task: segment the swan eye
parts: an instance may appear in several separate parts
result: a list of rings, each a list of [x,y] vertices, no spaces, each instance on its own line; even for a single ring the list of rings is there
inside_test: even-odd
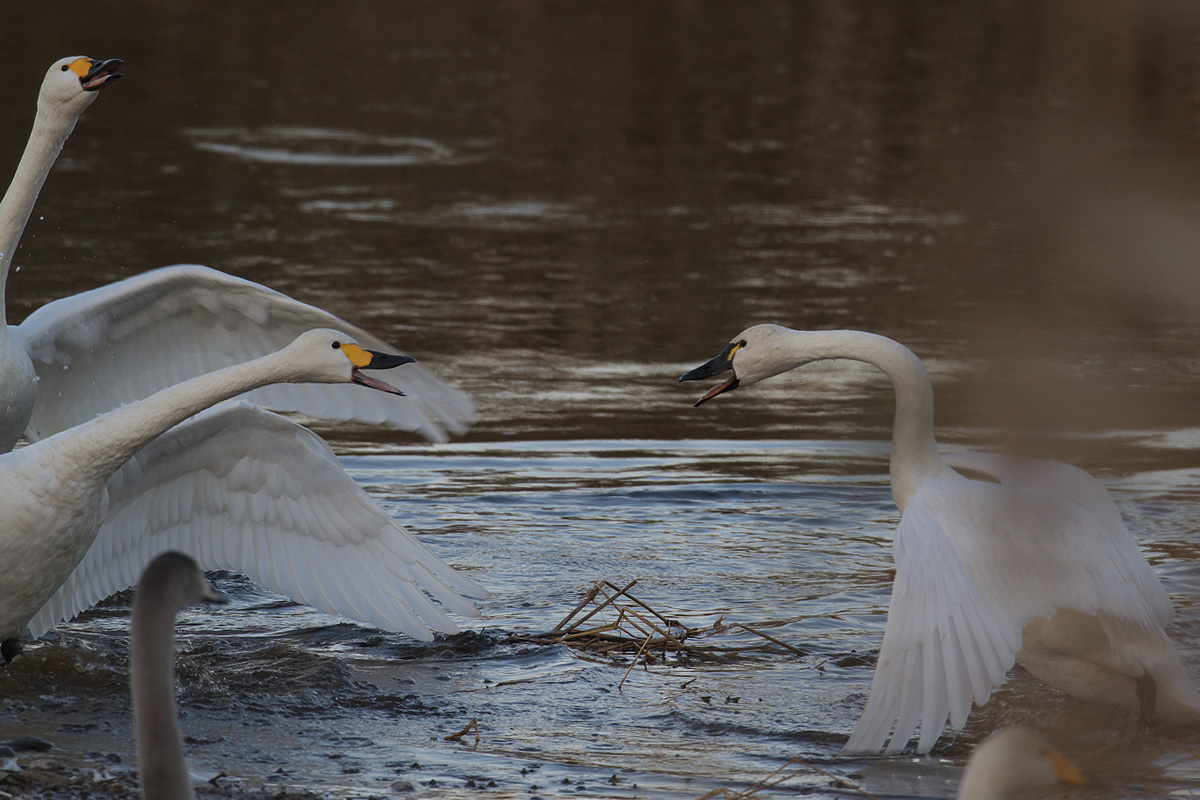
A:
[[[335,340],[332,344],[332,349],[340,349],[341,345],[341,343]]]
[[[61,71],[65,72],[69,70],[70,69],[69,65],[65,64],[61,66]]]

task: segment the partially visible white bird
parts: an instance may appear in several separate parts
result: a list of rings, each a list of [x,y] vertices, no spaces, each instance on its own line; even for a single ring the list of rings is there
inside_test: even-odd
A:
[[[43,438],[176,382],[275,351],[306,330],[322,327],[340,330],[367,348],[396,352],[395,347],[329,313],[252,282],[193,264],[158,269],[41,306],[18,326],[0,326],[0,451],[9,451],[23,434],[32,440]],[[24,153],[0,207],[0,309],[13,255],[49,171],[83,111],[96,99],[96,90],[114,81],[122,61],[70,57],[52,64],[41,87],[36,118]],[[367,397],[345,386],[273,386],[254,393],[249,400],[279,411],[296,411],[309,417],[387,425],[416,432],[435,442],[466,431],[475,418],[474,405],[466,395],[417,365],[397,380],[405,396]]]
[[[999,730],[978,745],[968,760],[958,795],[958,800],[1013,800],[1028,793],[1051,788],[1061,783],[1086,784],[1090,782],[1077,767],[1049,744],[1042,736],[1026,728],[1014,727]]]
[[[843,753],[900,752],[919,728],[918,752],[929,752],[946,723],[961,729],[973,703],[983,705],[1016,662],[1049,684],[1077,697],[1122,708],[1149,721],[1200,724],[1200,697],[1165,630],[1174,617],[1170,600],[1101,484],[1082,471],[1065,464],[976,454],[939,455],[933,431],[933,386],[919,359],[905,347],[885,337],[857,331],[802,332],[775,325],[759,325],[742,332],[715,358],[680,378],[694,381],[732,369],[734,377],[710,390],[695,404],[821,359],[851,359],[875,365],[891,378],[896,398],[890,469],[893,497],[902,514],[893,544],[896,570],[886,630],[868,700]]]
[[[310,432],[260,408],[244,404],[214,410],[163,434],[117,474],[108,492],[114,503],[99,532],[100,549],[87,555],[78,573],[67,579],[31,625],[36,634],[130,584],[151,555],[175,544],[205,555],[212,567],[243,563],[253,577],[301,601],[380,625],[381,616],[347,578],[335,590],[312,578],[330,568],[310,542],[292,555],[286,567],[273,563],[266,550],[293,535],[319,541],[371,541],[400,530],[343,472],[325,443]],[[9,451],[23,434],[34,442],[183,380],[278,350],[304,331],[320,327],[336,329],[371,350],[396,351],[376,337],[328,313],[254,283],[199,266],[183,265],[156,270],[47,304],[16,326],[0,326],[0,451]],[[339,385],[274,384],[250,393],[247,398],[277,409],[328,419],[383,424],[417,432],[435,442],[465,431],[474,419],[473,401],[414,363],[394,379],[403,392],[384,395]],[[12,257],[50,168],[83,111],[94,101],[97,89],[117,79],[121,61],[71,57],[55,62],[44,78],[33,129],[15,176],[0,205],[0,307]],[[442,577],[465,592],[478,591],[427,553]],[[455,629],[435,605],[426,609],[441,630]],[[430,630],[419,623],[407,625],[410,633],[427,639]],[[236,536],[242,527],[258,530],[257,538]],[[186,506],[194,496],[205,499],[199,510]],[[312,476],[323,476],[317,492]]]
[[[263,468],[235,452],[206,462],[204,444],[186,440],[220,424],[222,415],[202,417],[184,428],[184,438],[154,439],[200,410],[257,387],[282,382],[357,383],[388,392],[398,391],[359,370],[395,366],[413,359],[367,351],[339,331],[320,329],[303,334],[279,352],[179,383],[44,440],[0,456],[0,582],[0,640],[5,640],[7,656],[22,628],[51,600],[50,614],[71,605],[67,613],[128,585],[153,554],[170,548],[192,550],[207,567],[239,570],[275,591],[325,610],[425,639],[433,638],[428,626],[455,631],[453,623],[423,592],[460,614],[476,613],[461,594],[480,597],[486,594],[477,584],[449,568],[396,524],[345,475],[333,457],[310,433],[288,428],[300,439],[267,455],[310,449],[282,472],[275,461]],[[133,457],[147,444],[163,472],[145,477]],[[125,533],[91,547],[102,524]],[[264,480],[278,500],[254,493]],[[134,517],[126,527],[110,520],[124,512]],[[70,575],[87,556],[87,563],[78,577]],[[240,444],[254,452],[254,440]],[[188,458],[205,462],[199,469]]]
[[[202,602],[226,602],[225,596],[214,590],[193,559],[181,553],[172,551],[157,556],[145,569],[137,583],[131,621],[131,686],[136,729],[142,800],[191,800],[195,794],[185,759],[175,697],[174,655],[173,640],[176,615],[190,606]]]

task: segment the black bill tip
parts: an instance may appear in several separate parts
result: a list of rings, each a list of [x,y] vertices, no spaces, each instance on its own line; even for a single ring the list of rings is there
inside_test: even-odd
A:
[[[362,367],[364,369],[390,369],[404,364],[415,363],[416,359],[410,356],[384,353],[370,350],[366,350],[372,357],[370,362]]]

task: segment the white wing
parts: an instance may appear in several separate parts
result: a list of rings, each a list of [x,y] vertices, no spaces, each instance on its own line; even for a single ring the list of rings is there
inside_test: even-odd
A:
[[[1089,614],[1101,613],[1136,628],[1160,634],[1162,606],[1171,607],[1165,592],[1129,533],[1115,538],[1087,507],[1047,494],[973,481],[949,478],[924,480],[904,511],[894,542],[896,571],[886,631],[866,707],[843,753],[877,753],[888,741],[887,753],[899,753],[921,725],[918,752],[929,752],[949,717],[954,728],[965,724],[972,702],[982,705],[1013,666],[1027,622],[1050,617],[1058,608],[1071,608]]]
[[[484,597],[485,590],[452,569],[393,521],[343,470],[332,451],[319,437],[295,423],[244,401],[221,404],[170,430],[141,451],[108,481],[109,511],[95,542],[68,580],[29,624],[36,637],[55,622],[70,618],[111,594],[134,585],[142,570],[156,554],[172,549],[191,554],[203,568],[236,570],[276,592],[319,609],[424,640],[432,640],[431,628],[454,633],[456,625],[426,593],[454,612],[473,617],[478,613],[461,595]]]
[[[37,401],[26,436],[37,440],[183,380],[278,350],[306,330],[322,326],[342,330],[370,349],[399,352],[381,340],[331,314],[259,285],[203,266],[181,265],[154,270],[47,304],[35,311],[14,331],[25,342],[38,374]],[[247,400],[280,411],[294,411],[315,418],[383,424],[418,432],[431,441],[445,441],[448,432],[461,435],[474,420],[474,403],[463,393],[445,383],[417,363],[389,372],[385,379],[407,394],[406,398],[367,390],[355,385],[279,384],[248,393]]]

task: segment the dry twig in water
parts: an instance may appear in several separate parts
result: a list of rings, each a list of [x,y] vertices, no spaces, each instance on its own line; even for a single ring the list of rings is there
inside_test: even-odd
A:
[[[477,747],[480,742],[480,737],[477,718],[473,718],[462,730],[444,737],[444,741],[461,741],[463,737],[473,730],[475,737],[474,745]]]
[[[546,633],[514,636],[513,641],[541,644],[563,644],[592,655],[606,657],[633,655],[633,666],[640,662],[647,666],[654,663],[683,662],[688,660],[725,662],[741,654],[772,651],[781,648],[795,655],[805,655],[804,651],[747,625],[725,623],[723,615],[707,627],[690,628],[656,610],[630,592],[638,581],[634,580],[621,587],[609,581],[597,581],[584,595],[581,601],[552,629]],[[737,629],[764,639],[765,644],[721,646],[698,641]],[[589,626],[584,625],[604,611],[616,613],[615,621],[610,616]]]

